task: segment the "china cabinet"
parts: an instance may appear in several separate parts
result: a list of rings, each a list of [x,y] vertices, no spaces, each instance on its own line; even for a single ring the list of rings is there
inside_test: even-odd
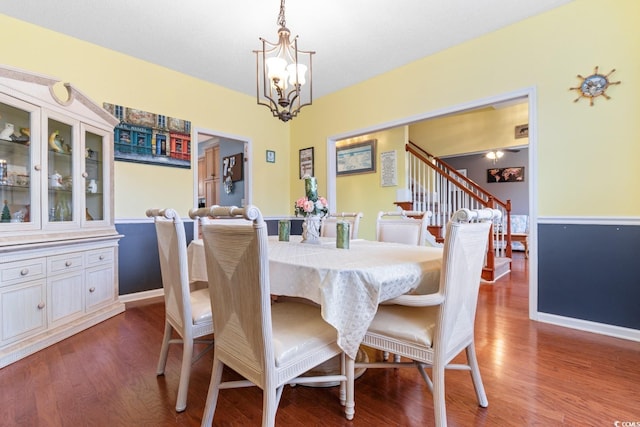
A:
[[[113,128],[119,121],[72,86],[47,77],[0,65],[0,368],[121,312],[125,306],[118,301],[117,247],[120,236],[115,229],[113,217]]]

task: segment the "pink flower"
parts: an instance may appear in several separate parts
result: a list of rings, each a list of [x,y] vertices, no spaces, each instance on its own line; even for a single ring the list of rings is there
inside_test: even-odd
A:
[[[315,208],[315,203],[312,201],[308,200],[307,201],[305,197],[304,205],[303,207],[304,211],[309,213],[313,212]]]
[[[328,204],[327,200],[323,197],[318,197],[318,201],[322,204],[323,207],[327,207],[328,205]]]

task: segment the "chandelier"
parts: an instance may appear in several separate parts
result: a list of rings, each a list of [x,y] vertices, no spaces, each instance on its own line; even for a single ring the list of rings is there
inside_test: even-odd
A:
[[[278,43],[271,43],[260,37],[263,49],[253,51],[256,55],[257,87],[257,103],[268,107],[274,116],[285,122],[297,116],[301,108],[312,104],[312,56],[316,52],[299,50],[297,44],[297,36],[290,42],[290,30],[286,28],[285,11],[285,0],[281,0],[280,10],[277,23],[280,27],[278,31]],[[307,69],[309,73],[308,83],[306,77]]]
[[[498,159],[502,158],[504,156],[504,152],[500,150],[494,150],[486,153],[485,157],[493,161],[494,165],[496,163]]]

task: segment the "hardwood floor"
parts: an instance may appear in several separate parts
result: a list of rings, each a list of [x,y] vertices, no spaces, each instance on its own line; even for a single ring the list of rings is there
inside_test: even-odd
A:
[[[478,407],[469,373],[449,370],[446,375],[447,414],[450,426],[613,426],[615,421],[640,422],[640,343],[633,342],[529,321],[527,315],[527,263],[520,252],[514,263],[515,271],[493,285],[482,285],[476,325],[476,348],[489,403],[486,409]],[[178,414],[174,409],[179,377],[180,347],[175,345],[170,352],[165,376],[157,377],[155,373],[163,331],[163,303],[128,307],[126,312],[0,370],[0,426],[199,426],[207,391],[212,359],[210,352],[193,366],[186,411]],[[433,425],[432,397],[416,370],[377,370],[368,371],[356,381],[356,412],[354,421],[345,420],[336,388],[286,387],[277,414],[277,424],[283,426],[404,426]],[[221,391],[215,418],[215,426],[250,426],[261,425],[261,392],[256,388]]]

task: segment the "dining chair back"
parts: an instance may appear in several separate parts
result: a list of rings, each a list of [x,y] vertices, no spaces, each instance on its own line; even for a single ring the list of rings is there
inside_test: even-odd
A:
[[[404,211],[378,212],[376,227],[376,238],[378,241],[399,243],[422,246],[426,244],[426,237],[428,221],[432,214],[430,211]]]
[[[353,212],[349,213],[344,212],[340,213],[332,213],[323,218],[321,228],[321,237],[337,237],[337,225],[338,221],[347,221],[350,225],[350,239],[358,239],[358,234],[359,224],[363,214],[362,212]]]
[[[204,353],[212,348],[212,340],[197,339],[214,333],[211,307],[208,289],[202,289],[191,292],[189,283],[187,255],[187,247],[184,224],[175,210],[171,209],[148,209],[146,215],[153,218],[156,231],[161,274],[165,304],[165,330],[157,370],[157,375],[164,375],[170,343],[183,343],[183,351],[178,392],[176,403],[176,411],[180,412],[186,409],[188,387],[192,363],[198,360]],[[194,342],[203,342],[208,345],[193,359]],[[174,330],[180,338],[172,338]]]
[[[436,426],[441,427],[447,425],[444,386],[444,369],[462,369],[470,371],[480,407],[489,406],[480,374],[474,346],[474,325],[481,274],[492,221],[500,218],[500,212],[492,209],[472,210],[463,209],[456,212],[448,223],[443,252],[443,260],[438,293],[423,295],[404,295],[388,301],[389,305],[381,305],[365,336],[362,344],[407,358],[412,362],[382,362],[361,365],[371,368],[390,368],[416,366],[433,394]],[[463,349],[466,353],[467,364],[449,364]],[[432,378],[424,370],[432,367]]]
[[[347,363],[343,352],[337,344],[337,331],[323,320],[319,309],[316,305],[293,301],[271,303],[270,291],[267,228],[259,209],[254,206],[240,207],[216,207],[209,212],[213,217],[250,220],[248,224],[231,221],[215,221],[203,226],[203,239],[211,299],[211,304],[216,307],[214,314],[216,334],[212,374],[202,421],[202,426],[211,426],[220,389],[255,385],[263,390],[262,426],[273,426],[280,397],[285,384],[337,381],[341,382],[341,401],[345,406],[346,418],[353,417],[353,361]],[[312,377],[299,377],[306,371],[336,356],[341,355],[341,374]],[[222,372],[225,365],[247,380],[222,382]]]

